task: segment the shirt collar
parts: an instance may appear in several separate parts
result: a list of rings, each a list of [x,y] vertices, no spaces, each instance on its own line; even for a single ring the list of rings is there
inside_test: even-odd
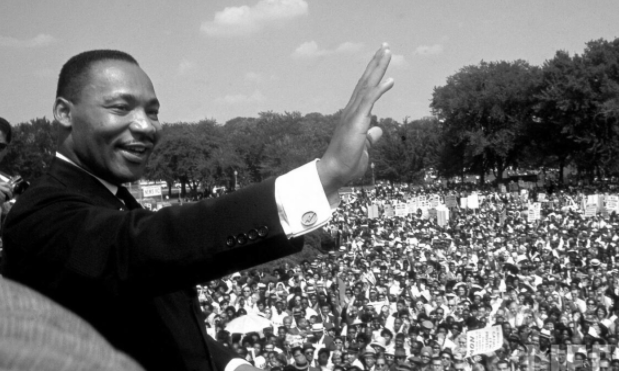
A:
[[[77,167],[83,171],[87,173],[96,179],[107,189],[115,196],[116,196],[119,187],[115,185],[96,176],[90,172],[84,169],[62,154],[56,151],[55,156],[58,158],[72,165]]]

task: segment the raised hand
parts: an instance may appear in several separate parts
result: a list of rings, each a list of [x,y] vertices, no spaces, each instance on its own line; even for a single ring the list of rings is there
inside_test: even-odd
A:
[[[371,146],[379,140],[383,131],[377,127],[369,128],[371,116],[371,111],[375,102],[387,91],[392,87],[394,82],[391,78],[382,81],[384,75],[391,59],[391,54],[388,44],[383,44],[373,57],[357,84],[349,101],[343,112],[341,120],[338,125],[327,149],[317,166],[319,176],[327,197],[331,200],[337,196],[337,191],[349,181],[363,175],[367,168],[369,160],[368,151]]]

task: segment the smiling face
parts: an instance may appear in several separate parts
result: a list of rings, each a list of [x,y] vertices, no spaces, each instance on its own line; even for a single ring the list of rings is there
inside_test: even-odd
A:
[[[142,176],[148,160],[160,136],[161,126],[158,120],[159,104],[152,83],[144,71],[137,65],[125,61],[105,60],[93,64],[89,70],[87,80],[80,92],[78,100],[70,101],[59,97],[55,102],[54,113],[56,118],[68,133],[62,144],[61,152],[81,167],[103,179],[115,184],[138,180]]]

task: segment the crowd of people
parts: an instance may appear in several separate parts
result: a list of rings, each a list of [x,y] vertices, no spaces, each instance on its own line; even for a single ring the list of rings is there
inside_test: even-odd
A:
[[[546,369],[619,370],[618,336],[619,290],[619,230],[615,211],[604,205],[615,190],[612,185],[545,187],[529,186],[525,192],[508,187],[481,187],[462,184],[442,185],[408,190],[386,185],[354,191],[343,200],[324,231],[333,237],[336,248],[294,266],[242,271],[198,287],[199,299],[206,316],[207,333],[259,368],[274,371],[286,370],[357,371],[521,370]],[[448,220],[439,224],[434,213],[419,209],[396,216],[386,210],[421,195],[436,198],[442,205],[450,195],[459,200],[475,193],[480,201],[473,210],[450,204]],[[467,344],[467,332],[499,325],[504,343],[491,352],[472,354]],[[244,318],[257,322],[255,330],[248,325],[241,331],[229,331],[234,322]],[[528,205],[539,200],[541,208],[539,219],[531,220]],[[585,211],[592,195],[600,203],[593,214]],[[378,205],[379,217],[368,218],[369,205]]]

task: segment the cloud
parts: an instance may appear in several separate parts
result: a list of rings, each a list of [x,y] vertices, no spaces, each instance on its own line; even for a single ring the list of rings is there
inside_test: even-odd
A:
[[[408,63],[403,55],[395,54],[394,53],[391,57],[390,66],[397,67],[403,67],[408,65]]]
[[[228,105],[233,105],[251,103],[262,102],[266,100],[263,94],[259,90],[255,90],[251,95],[237,94],[227,95],[223,97],[215,99],[215,103],[219,104]]]
[[[196,64],[195,63],[195,62],[187,60],[183,60],[179,63],[178,70],[178,74],[183,75],[185,74],[194,68]]]
[[[416,48],[414,54],[425,56],[428,55],[434,55],[439,54],[443,52],[443,45],[441,44],[435,44],[430,46],[426,45],[422,45]]]
[[[201,31],[208,36],[239,36],[251,34],[259,31],[266,27],[306,15],[308,12],[308,3],[304,0],[261,0],[253,6],[226,7],[223,11],[216,12],[213,21],[206,21],[201,24]]]
[[[258,83],[262,82],[264,80],[262,76],[258,73],[250,71],[245,74],[245,79],[251,82]]]
[[[292,55],[293,57],[298,58],[310,58],[325,55],[329,53],[326,49],[320,49],[315,41],[310,41],[302,44],[296,48]]]
[[[333,50],[323,49],[319,48],[318,44],[314,41],[310,41],[302,44],[296,48],[292,55],[293,58],[314,58],[328,55],[338,53],[354,53],[359,51],[364,47],[363,43],[345,42],[339,45]]]
[[[0,36],[0,47],[25,48],[31,48],[42,47],[50,45],[54,43],[58,42],[58,40],[52,36],[47,34],[40,34],[30,39],[21,40],[16,38],[4,36]]]

